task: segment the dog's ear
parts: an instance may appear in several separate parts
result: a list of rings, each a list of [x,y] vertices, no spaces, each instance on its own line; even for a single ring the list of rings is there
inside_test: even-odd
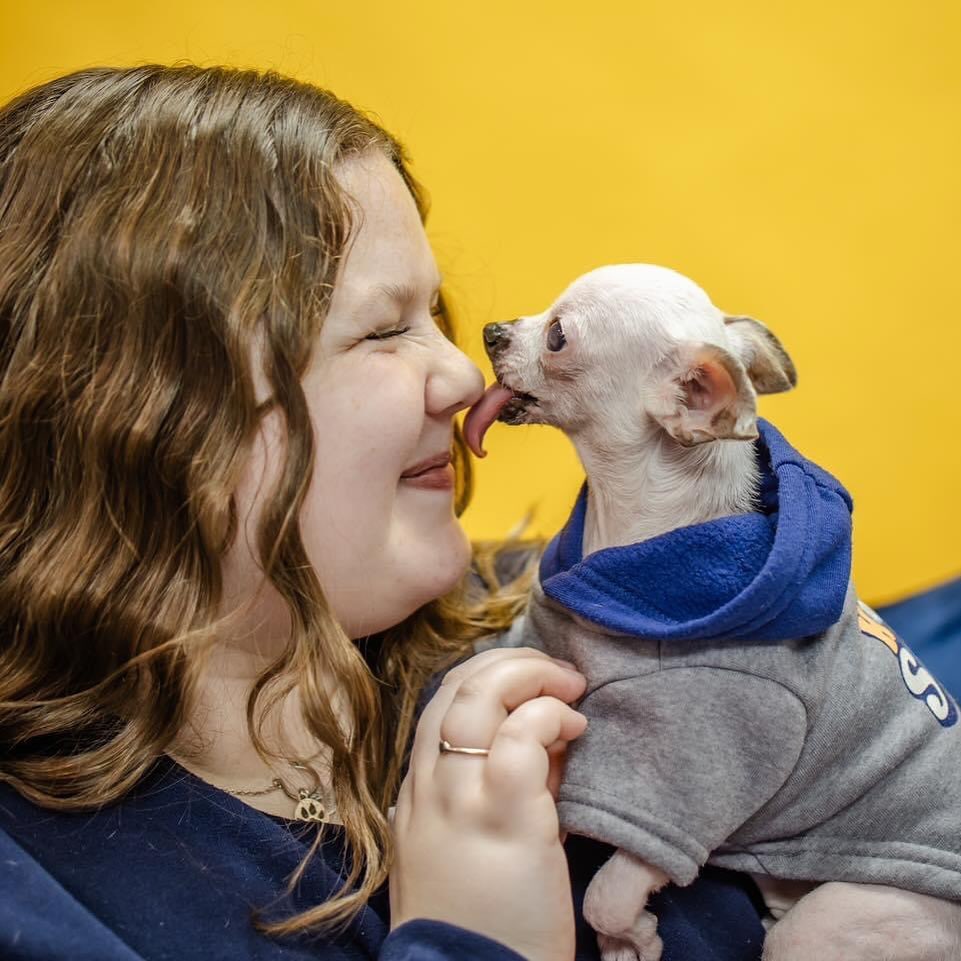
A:
[[[792,360],[777,337],[762,323],[748,316],[725,316],[726,331],[732,342],[735,354],[740,358],[757,393],[762,394],[784,392],[796,386],[797,382],[796,370]]]
[[[649,407],[649,413],[679,443],[686,447],[721,439],[752,440],[758,437],[756,421],[756,395],[744,367],[738,359],[721,347],[706,343],[688,343],[682,345],[666,366],[663,380]]]

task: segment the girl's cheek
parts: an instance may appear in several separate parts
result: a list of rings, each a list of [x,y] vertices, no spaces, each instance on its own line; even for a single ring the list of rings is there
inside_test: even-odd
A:
[[[322,472],[335,471],[342,476],[351,476],[354,484],[365,474],[370,481],[395,482],[405,468],[424,455],[425,379],[415,366],[397,354],[375,351],[336,371],[328,370],[328,380],[317,385],[307,394],[315,432],[318,460],[326,463],[326,467],[317,464]]]

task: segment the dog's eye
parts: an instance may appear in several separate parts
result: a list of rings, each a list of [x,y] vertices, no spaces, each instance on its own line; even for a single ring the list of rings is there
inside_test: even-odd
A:
[[[548,330],[547,343],[548,349],[552,351],[559,351],[565,346],[566,340],[559,319],[555,319],[551,323]]]

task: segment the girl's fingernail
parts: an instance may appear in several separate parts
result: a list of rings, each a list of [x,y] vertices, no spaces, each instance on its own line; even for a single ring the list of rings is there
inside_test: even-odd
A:
[[[555,658],[554,660],[560,665],[567,668],[567,669],[575,671],[579,673],[579,669],[577,667],[574,663],[564,659],[559,659]]]

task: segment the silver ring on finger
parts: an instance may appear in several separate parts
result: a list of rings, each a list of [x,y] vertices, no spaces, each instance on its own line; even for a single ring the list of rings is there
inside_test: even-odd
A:
[[[441,739],[439,743],[439,750],[440,754],[451,753],[461,753],[469,755],[483,756],[487,756],[491,753],[489,748],[454,747],[445,739]]]

